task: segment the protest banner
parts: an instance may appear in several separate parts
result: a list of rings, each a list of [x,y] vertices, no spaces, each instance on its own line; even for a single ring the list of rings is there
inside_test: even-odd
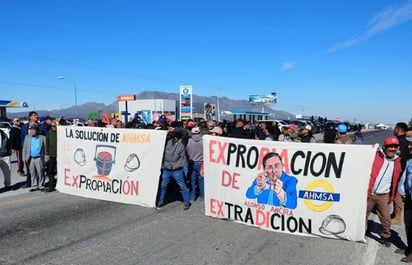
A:
[[[301,235],[333,238],[364,242],[367,193],[370,171],[377,146],[355,145],[345,145],[314,143],[302,143],[267,141],[261,141],[210,136],[203,136],[205,181],[205,215],[214,217],[232,220],[236,222],[272,231]]]
[[[158,130],[101,128],[91,127],[61,126],[58,129],[58,155],[57,159],[58,173],[57,189],[61,192],[85,197],[139,205],[147,207],[155,207],[164,146],[167,132]]]

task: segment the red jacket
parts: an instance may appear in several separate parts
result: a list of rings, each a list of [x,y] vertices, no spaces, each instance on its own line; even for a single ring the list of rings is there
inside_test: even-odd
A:
[[[372,194],[372,189],[375,183],[377,177],[383,164],[384,160],[384,155],[381,151],[377,151],[372,165],[368,190],[368,199]],[[389,199],[389,203],[393,201],[397,190],[398,184],[402,171],[401,162],[401,158],[397,157],[395,160],[394,168],[390,193]]]

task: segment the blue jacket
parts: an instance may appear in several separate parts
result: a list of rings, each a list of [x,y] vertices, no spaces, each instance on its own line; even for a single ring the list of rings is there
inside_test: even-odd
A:
[[[258,192],[257,189],[257,183],[255,178],[252,184],[248,189],[246,193],[246,197],[250,199],[257,199],[257,202],[263,204],[267,204],[275,206],[282,206],[286,208],[293,209],[297,208],[297,189],[296,191],[297,180],[295,177],[287,175],[283,170],[280,180],[284,182],[282,188],[285,192],[285,202],[282,204],[273,190],[267,189],[262,190],[264,191]],[[267,184],[270,185],[270,181],[267,181]]]

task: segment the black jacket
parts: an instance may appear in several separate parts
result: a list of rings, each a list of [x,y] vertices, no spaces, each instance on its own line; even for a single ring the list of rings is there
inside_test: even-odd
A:
[[[10,137],[11,145],[11,149],[17,150],[21,150],[22,149],[21,134],[21,129],[22,128],[12,127],[9,133]]]

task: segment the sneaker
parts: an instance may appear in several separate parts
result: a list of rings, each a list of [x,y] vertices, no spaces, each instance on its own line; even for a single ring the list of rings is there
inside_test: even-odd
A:
[[[394,251],[395,253],[404,255],[405,253],[405,249],[404,249],[398,248],[400,249],[397,249]]]
[[[45,189],[46,194],[47,193],[55,191],[55,189],[50,187],[49,187]]]
[[[186,210],[188,210],[191,206],[190,202],[189,204],[184,204],[184,205],[183,209]]]
[[[391,245],[390,241],[388,239],[384,238],[380,238],[379,240],[379,244],[380,242],[383,246],[387,247],[390,247]]]

